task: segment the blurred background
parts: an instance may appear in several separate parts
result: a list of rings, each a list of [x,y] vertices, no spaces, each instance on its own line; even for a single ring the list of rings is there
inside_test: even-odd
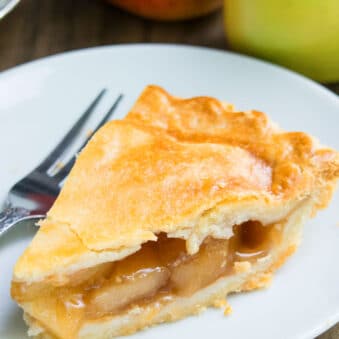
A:
[[[37,58],[69,50],[111,44],[147,42],[190,44],[240,52],[281,64],[325,84],[329,88],[339,94],[339,0],[164,0],[110,0],[106,1],[94,0],[13,0],[19,4],[0,21],[0,71]],[[8,1],[0,0],[0,5]]]
[[[235,51],[278,63],[314,79],[339,95],[339,0],[113,0],[107,1],[89,0],[11,0],[13,8],[7,7],[9,0],[0,0],[0,18],[2,10],[3,17],[0,21],[0,72],[19,64],[49,55],[66,51],[96,46],[127,43],[171,43],[197,45]],[[339,339],[339,324],[318,338],[325,339]]]

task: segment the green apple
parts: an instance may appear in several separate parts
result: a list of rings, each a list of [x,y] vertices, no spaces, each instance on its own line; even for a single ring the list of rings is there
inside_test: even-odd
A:
[[[339,0],[225,0],[225,24],[227,37],[230,45],[235,50],[269,60],[280,64],[302,73],[318,81],[327,82],[339,81]]]

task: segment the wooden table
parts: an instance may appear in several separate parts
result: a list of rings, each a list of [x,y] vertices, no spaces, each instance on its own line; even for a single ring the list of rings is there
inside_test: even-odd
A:
[[[69,50],[101,45],[140,42],[166,42],[207,46],[222,49],[228,48],[224,35],[221,11],[204,18],[178,23],[165,23],[153,22],[135,17],[110,6],[100,1],[90,0],[23,0],[21,4],[10,14],[0,22],[0,71],[34,59]],[[322,339],[339,339],[339,324],[318,338]],[[339,94],[339,84],[331,84],[329,88]]]

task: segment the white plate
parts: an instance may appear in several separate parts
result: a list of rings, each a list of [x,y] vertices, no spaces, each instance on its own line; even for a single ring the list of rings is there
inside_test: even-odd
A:
[[[307,131],[320,138],[322,142],[339,149],[339,101],[337,97],[309,80],[275,66],[238,55],[208,49],[162,45],[132,45],[97,48],[54,56],[15,68],[0,75],[0,152],[1,156],[0,199],[4,198],[9,187],[36,165],[58,141],[95,94],[104,86],[111,90],[98,110],[103,113],[118,92],[122,90],[126,95],[115,117],[119,118],[124,115],[145,85],[153,83],[163,86],[177,96],[211,95],[235,103],[238,108],[264,110],[285,129]],[[225,318],[220,310],[209,310],[201,315],[188,318],[173,324],[162,325],[136,334],[133,338],[214,338],[312,338],[339,321],[339,260],[338,194],[329,207],[306,225],[303,243],[297,252],[275,276],[272,287],[266,290],[228,297],[234,311],[231,316]],[[32,237],[32,230],[22,227],[0,240],[0,261],[1,273],[0,296],[0,338],[23,338],[25,331],[20,312],[9,296],[10,278],[14,262]]]

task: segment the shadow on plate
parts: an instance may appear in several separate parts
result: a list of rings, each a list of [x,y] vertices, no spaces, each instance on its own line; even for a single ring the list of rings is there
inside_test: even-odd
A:
[[[4,329],[1,330],[0,334],[0,338],[17,339],[23,339],[27,337],[26,332],[27,332],[27,328],[23,320],[23,314],[22,310],[17,307],[13,304],[13,308],[12,306],[10,310],[1,316],[5,319],[2,319],[6,325]]]
[[[14,242],[26,241],[33,238],[38,229],[38,227],[34,224],[36,224],[36,220],[27,220],[19,222],[16,225],[1,237],[0,238],[0,249],[2,250],[6,249],[7,246],[11,246]]]

